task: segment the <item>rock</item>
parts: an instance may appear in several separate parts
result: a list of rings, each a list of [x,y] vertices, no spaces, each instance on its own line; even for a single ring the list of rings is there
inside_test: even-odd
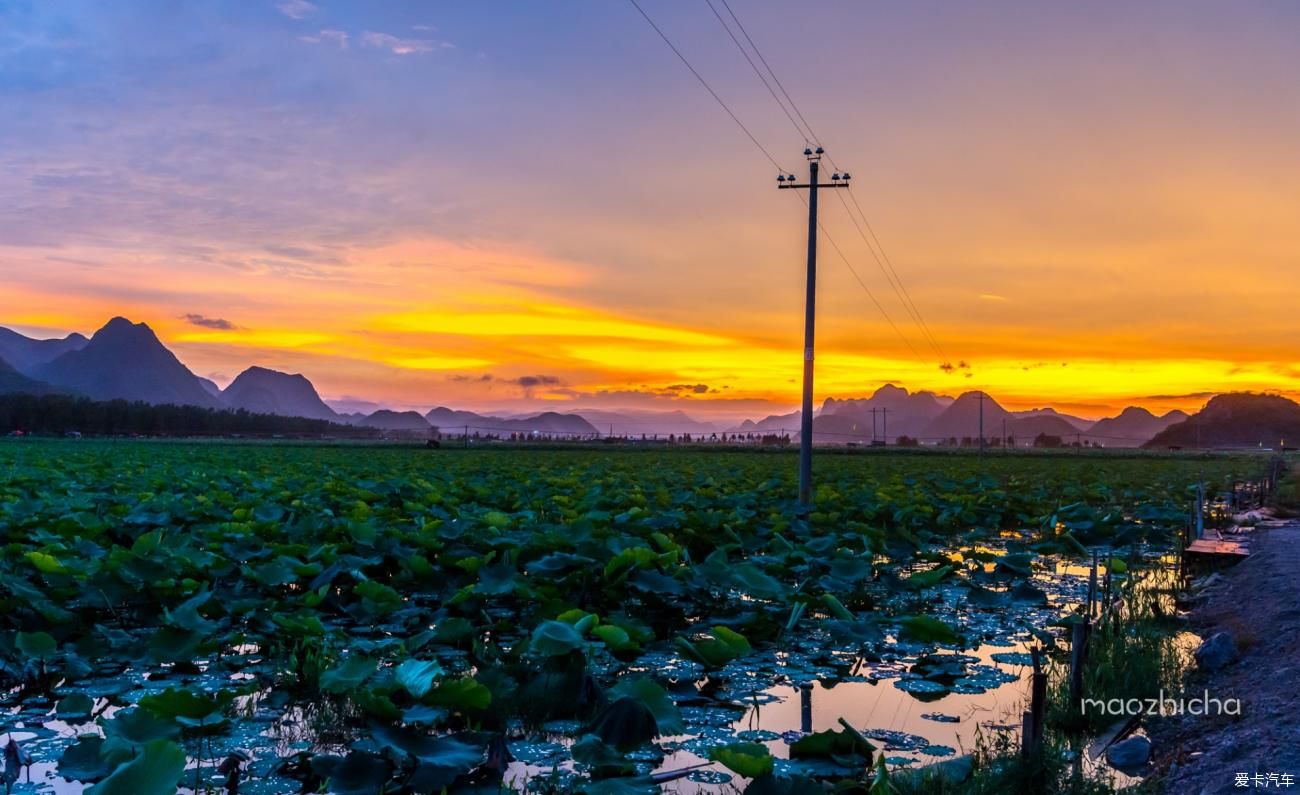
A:
[[[1202,670],[1209,672],[1221,669],[1236,659],[1237,653],[1235,641],[1228,632],[1218,632],[1203,641],[1194,654],[1198,667]]]
[[[1134,736],[1113,745],[1106,752],[1106,758],[1110,765],[1122,771],[1129,771],[1142,768],[1148,762],[1151,752],[1151,742],[1146,736]]]

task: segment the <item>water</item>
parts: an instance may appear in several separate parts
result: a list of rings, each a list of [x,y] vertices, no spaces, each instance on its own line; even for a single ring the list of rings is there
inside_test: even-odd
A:
[[[909,768],[951,759],[1002,736],[1014,742],[1029,690],[1028,650],[1046,637],[1050,624],[1087,598],[1088,567],[1044,558],[1027,583],[1042,592],[1042,604],[1023,603],[984,609],[970,605],[961,576],[923,593],[929,613],[960,628],[970,644],[968,649],[904,642],[891,632],[873,655],[861,656],[861,647],[839,643],[812,621],[774,650],[760,650],[709,677],[696,664],[663,652],[646,655],[629,666],[597,654],[592,666],[610,674],[651,672],[674,679],[673,697],[681,706],[688,733],[656,740],[656,749],[638,756],[642,773],[670,771],[706,763],[709,748],[740,741],[763,742],[777,759],[778,772],[789,766],[789,744],[807,732],[841,729],[841,718],[871,739],[892,768]],[[202,741],[188,741],[191,771],[197,770],[201,784],[220,782],[214,766],[227,755],[240,750],[250,759],[244,792],[293,792],[299,783],[275,775],[274,768],[297,751],[343,754],[357,737],[340,730],[343,722],[311,704],[279,704],[262,693],[241,700],[242,716],[233,720],[231,730]],[[103,734],[93,721],[70,723],[56,717],[53,703],[33,702],[0,710],[0,745],[13,738],[35,759],[13,792],[77,795],[87,786],[57,776],[57,760],[79,734]],[[146,693],[181,684],[215,690],[247,680],[260,669],[256,656],[241,671],[227,672],[200,660],[202,673],[183,677],[164,670],[90,679],[70,689],[97,695],[96,710],[107,716]],[[510,744],[516,758],[506,777],[522,792],[528,783],[555,770],[575,771],[567,749],[582,727],[575,722],[559,722],[538,736],[517,731]],[[726,791],[746,783],[720,765],[712,764],[664,788],[685,795]],[[918,596],[889,589],[881,599],[899,603]]]

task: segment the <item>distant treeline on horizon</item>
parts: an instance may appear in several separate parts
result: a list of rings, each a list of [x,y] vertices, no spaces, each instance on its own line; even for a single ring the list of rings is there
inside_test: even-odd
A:
[[[84,397],[61,394],[0,394],[0,430],[6,433],[16,431],[40,435],[62,435],[72,433],[108,436],[125,435],[182,436],[275,435],[327,436],[355,438],[378,438],[384,434],[380,429],[336,423],[323,420],[254,413],[241,409],[213,409],[187,405],[164,404],[160,405],[122,400],[97,401]]]

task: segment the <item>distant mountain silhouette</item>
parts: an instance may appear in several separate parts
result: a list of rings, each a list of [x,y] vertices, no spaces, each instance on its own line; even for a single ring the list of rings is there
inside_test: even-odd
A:
[[[596,435],[597,429],[579,415],[548,412],[522,417],[503,417],[479,414],[474,412],[449,409],[445,407],[437,407],[424,415],[427,421],[444,433],[453,434],[464,433],[467,427],[470,434],[486,435],[490,434],[533,433],[571,435]]]
[[[1058,412],[1053,409],[1034,409],[1022,412],[1009,412],[985,392],[983,411],[983,435],[986,440],[999,440],[1004,433],[1013,438],[1016,446],[1022,447],[1030,445],[1040,436],[1056,437],[1066,444],[1085,441],[1093,422]],[[978,439],[980,423],[980,392],[972,391],[961,395],[925,428],[920,437],[930,441],[949,439]]]
[[[288,374],[254,365],[241,373],[220,395],[229,408],[244,409],[256,413],[301,417],[337,421],[339,416],[323,402],[311,382],[301,374]]]
[[[618,411],[590,409],[578,409],[569,413],[583,418],[602,434],[608,435],[612,431],[613,435],[638,437],[644,434],[648,436],[660,436],[690,434],[694,435],[718,432],[722,429],[713,423],[696,420],[683,411],[623,410]]]
[[[0,327],[0,392],[47,390],[80,394],[94,400],[119,399],[220,409],[229,406],[259,413],[330,420],[391,430],[424,430],[431,424],[453,435],[466,426],[482,434],[536,433],[566,435],[679,435],[706,436],[726,429],[726,433],[799,433],[800,411],[778,414],[728,427],[696,419],[681,410],[667,411],[586,409],[502,417],[438,407],[422,417],[414,412],[375,411],[379,405],[348,397],[335,402],[339,413],[323,402],[308,378],[251,366],[222,392],[213,381],[193,375],[157,338],[147,325],[116,317],[88,339],[79,333],[52,340],[35,340]],[[1071,442],[1079,438],[1110,447],[1171,444],[1194,445],[1184,434],[1201,427],[1203,445],[1278,444],[1268,436],[1287,428],[1285,398],[1236,394],[1225,404],[1216,397],[1201,414],[1214,410],[1194,424],[1179,410],[1158,417],[1137,406],[1095,423],[1048,408],[1009,412],[989,396],[984,402],[984,437],[994,441],[1005,431],[1025,446],[1041,433]],[[886,439],[893,444],[901,434],[931,443],[979,436],[979,392],[968,392],[955,399],[925,391],[915,393],[888,383],[866,398],[826,399],[814,420],[815,440],[827,443]],[[872,409],[877,409],[874,438]]]
[[[47,383],[26,376],[10,365],[7,361],[0,359],[0,394],[19,394],[40,395],[53,394],[59,391]]]
[[[963,394],[926,425],[920,436],[928,440],[978,438],[980,423],[980,393],[972,391]],[[983,403],[983,426],[985,439],[1001,437],[1002,423],[1006,420],[1008,433],[1017,436],[1017,442],[1022,441],[1012,426],[1017,418],[986,394]]]
[[[801,425],[802,411],[797,410],[788,414],[770,415],[758,421],[746,420],[729,432],[748,433],[764,433],[768,434],[785,432],[792,436],[796,435]]]
[[[873,438],[873,428],[869,414],[866,420],[860,418],[855,412],[845,413],[822,414],[813,418],[813,440],[818,443],[837,443],[883,441],[885,432],[880,426],[882,419],[878,416]],[[892,426],[888,429],[892,439],[898,436]],[[797,439],[801,434],[797,431],[790,436]]]
[[[1062,415],[1039,412],[1026,417],[1018,417],[1013,413],[1006,426],[1008,435],[1013,437],[1016,445],[1021,447],[1032,444],[1040,435],[1059,438],[1065,443],[1070,444],[1084,441],[1086,427],[1082,429]],[[986,439],[1000,437],[1002,432],[1001,423],[990,430],[987,419],[987,404],[985,434]]]
[[[392,431],[422,431],[431,429],[430,423],[416,411],[406,411],[400,412],[384,409],[380,409],[361,420],[356,424]]]
[[[6,328],[0,327],[0,357],[18,372],[31,376],[37,368],[50,362],[68,352],[81,349],[89,342],[83,334],[75,333],[61,339],[32,339]]]
[[[1063,413],[1051,407],[1033,409],[1010,412],[1018,419],[1027,419],[1039,417],[1053,417],[1060,418],[1073,427],[1073,432],[1084,431],[1091,429],[1095,421]]]
[[[930,391],[910,393],[907,389],[886,383],[866,399],[841,399],[829,398],[824,401],[820,415],[814,419],[814,434],[817,441],[835,441],[831,438],[821,439],[815,434],[851,433],[858,436],[864,430],[867,439],[871,440],[873,424],[877,440],[892,440],[901,435],[917,438],[953,401],[949,398],[943,398]],[[873,408],[877,411],[874,422],[872,416]]]
[[[214,397],[220,398],[222,391],[220,387],[215,382],[210,379],[202,377],[197,377],[201,385],[208,393]]]
[[[222,408],[221,401],[209,394],[200,382],[158,339],[152,330],[143,323],[136,324],[116,316],[95,333],[84,346],[67,352],[34,369],[32,376],[56,386],[76,391],[96,400],[124,399],[155,404],[191,405],[208,408]]]
[[[1101,419],[1091,427],[1087,436],[1092,442],[1108,447],[1139,447],[1167,428],[1187,419],[1188,415],[1180,410],[1173,410],[1159,417],[1142,407],[1128,407],[1115,417]]]
[[[1295,447],[1300,441],[1300,404],[1281,396],[1249,393],[1232,393],[1213,397],[1205,407],[1185,420],[1166,428],[1143,446],[1150,448],[1161,448],[1175,446],[1186,448],[1207,447],[1254,447],[1277,448],[1284,444]]]

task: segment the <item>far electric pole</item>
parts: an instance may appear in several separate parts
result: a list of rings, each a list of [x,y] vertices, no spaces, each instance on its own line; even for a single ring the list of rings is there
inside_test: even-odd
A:
[[[982,455],[984,451],[984,407],[985,395],[982,390],[978,393],[979,401],[979,442],[978,440],[979,453]]]
[[[802,408],[800,439],[799,503],[802,508],[810,507],[812,493],[811,474],[813,431],[813,378],[815,314],[816,262],[816,244],[819,226],[817,218],[817,201],[819,188],[848,188],[850,174],[835,172],[830,183],[819,183],[819,162],[825,150],[819,146],[815,149],[805,148],[804,154],[809,163],[809,180],[807,184],[797,184],[793,174],[780,174],[777,179],[779,189],[809,189],[808,206],[809,211],[808,232],[806,296]]]
[[[879,408],[871,408],[870,412],[872,416],[873,425],[872,430],[872,445],[877,441],[877,426],[876,419]]]

